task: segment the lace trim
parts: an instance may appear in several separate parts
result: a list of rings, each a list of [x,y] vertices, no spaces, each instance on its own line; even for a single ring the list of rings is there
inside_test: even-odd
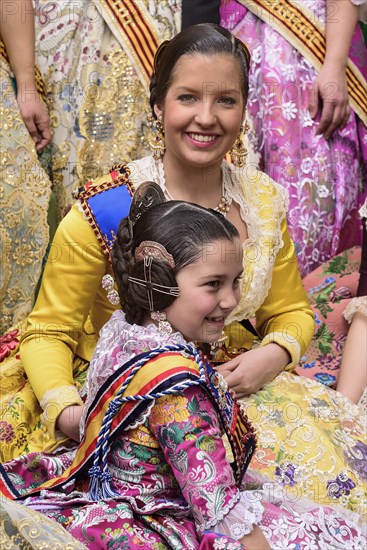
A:
[[[256,491],[246,491],[241,494],[241,499],[229,515],[235,517],[239,521],[234,521],[232,517],[230,521],[231,523],[229,528],[231,537],[237,540],[241,539],[244,536],[249,534],[253,529],[254,525],[258,525],[261,521],[264,513],[264,508],[260,501],[255,499],[258,494]],[[228,516],[225,520],[229,520]]]
[[[299,343],[296,338],[290,335],[285,335],[280,332],[272,332],[264,337],[260,344],[260,348],[261,347],[270,343],[276,343],[287,350],[291,354],[292,362],[288,364],[285,368],[285,370],[289,370],[293,368],[300,360],[301,356],[301,347]]]
[[[236,540],[240,539],[245,535],[249,534],[253,529],[253,527],[261,522],[264,512],[264,508],[261,502],[262,498],[262,494],[261,491],[241,491],[239,499],[232,509],[215,525],[215,532],[228,536]]]
[[[223,173],[229,194],[240,207],[241,216],[247,227],[248,237],[244,244],[244,272],[240,304],[227,319],[226,324],[255,316],[268,294],[271,287],[274,264],[278,253],[284,244],[282,239],[281,224],[286,215],[288,208],[288,195],[284,188],[272,180],[265,174],[256,170],[251,173],[249,168],[239,169],[224,161],[223,166]]]
[[[230,501],[229,501],[227,505],[222,508],[220,512],[218,510],[216,517],[213,519],[209,520],[202,525],[197,526],[198,532],[203,532],[210,529],[210,528],[215,526],[225,518],[225,517],[240,499],[241,498],[241,494],[238,490]]]
[[[80,426],[81,431],[84,433],[86,413],[98,390],[106,380],[118,367],[143,351],[147,351],[164,346],[168,343],[186,344],[186,342],[181,334],[177,332],[170,335],[160,333],[157,326],[152,323],[145,327],[130,324],[126,322],[124,313],[120,310],[116,310],[113,314],[110,319],[103,327],[100,332],[100,337],[94,352],[88,371],[86,383],[82,391],[87,397],[83,411]],[[139,418],[136,422],[136,426],[142,423],[145,420]]]
[[[51,422],[56,420],[56,419],[63,409],[71,405],[82,405],[82,401],[79,395],[77,388],[74,386],[64,386],[46,391],[41,400],[40,405],[43,410],[42,416],[46,422]]]
[[[246,224],[249,238],[244,242],[244,266],[243,289],[239,305],[227,319],[226,324],[246,318],[252,318],[265,300],[271,286],[274,263],[277,254],[283,245],[281,229],[281,224],[286,215],[288,207],[288,198],[286,190],[281,186],[273,181],[265,174],[256,170],[251,172],[249,167],[245,167],[241,170],[223,160],[222,171],[225,187],[229,197],[239,205],[242,219]],[[164,192],[166,188],[165,175],[162,161],[157,162],[149,156],[128,164],[131,171],[131,180],[135,188],[142,182],[148,180],[157,181]]]
[[[361,313],[365,316],[367,316],[367,296],[363,296],[352,299],[346,308],[344,312],[344,316],[346,320],[350,323],[351,323],[354,316],[357,312]]]

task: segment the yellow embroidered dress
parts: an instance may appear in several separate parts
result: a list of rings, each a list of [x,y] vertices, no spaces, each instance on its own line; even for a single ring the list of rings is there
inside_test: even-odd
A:
[[[164,188],[163,164],[147,157],[128,165],[130,173],[115,171],[89,186],[62,222],[56,234],[35,309],[29,317],[26,330],[22,336],[21,354],[23,365],[13,356],[4,362],[5,398],[3,402],[2,446],[5,460],[25,452],[40,450],[53,451],[64,439],[55,428],[56,416],[68,405],[82,403],[77,389],[96,343],[98,331],[109,318],[113,310],[101,285],[102,277],[111,271],[108,255],[109,238],[98,219],[99,206],[103,203],[102,211],[105,219],[126,215],[128,208],[127,201],[108,200],[116,190],[124,188],[128,176],[135,189],[142,181],[155,180]],[[252,465],[271,479],[278,478],[286,489],[323,503],[334,502],[362,511],[364,471],[352,464],[357,453],[364,453],[366,448],[357,408],[343,397],[319,384],[285,371],[256,395],[244,400],[249,419],[258,427],[259,449]],[[289,239],[285,218],[287,203],[285,191],[261,172],[240,171],[224,161],[222,171],[227,193],[239,205],[249,236],[244,245],[244,271],[242,299],[229,321],[228,331],[230,352],[235,353],[256,344],[253,337],[237,321],[255,316],[257,329],[262,338],[260,346],[275,341],[288,350],[292,358],[288,372],[296,365],[311,339],[313,332],[313,318],[298,272],[293,243]],[[32,385],[34,394],[24,376],[23,367]]]

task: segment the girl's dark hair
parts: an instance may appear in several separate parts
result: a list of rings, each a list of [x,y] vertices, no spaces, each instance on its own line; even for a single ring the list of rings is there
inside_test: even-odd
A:
[[[155,55],[154,64],[154,69],[150,83],[150,105],[155,118],[154,105],[163,102],[172,79],[177,62],[183,55],[192,54],[210,55],[221,54],[227,54],[238,60],[240,64],[242,81],[242,91],[245,105],[247,101],[249,84],[248,79],[250,56],[247,46],[233,35],[226,29],[214,23],[204,23],[191,26],[178,33],[172,40],[164,42],[158,49]]]
[[[154,260],[151,267],[151,275],[152,283],[173,287],[177,287],[176,274],[183,268],[197,261],[202,253],[204,246],[219,240],[227,240],[231,241],[239,236],[237,229],[221,214],[213,210],[209,210],[194,204],[178,201],[169,201],[154,206],[148,210],[138,219],[133,227],[133,238],[131,234],[130,222],[128,217],[121,220],[112,250],[112,263],[121,301],[122,308],[125,312],[127,322],[141,324],[146,313],[149,309],[148,297],[146,288],[129,281],[129,277],[145,280],[144,271],[144,261],[135,259],[134,254],[135,250],[142,241],[154,241],[164,246],[168,253],[172,255],[175,263],[174,269],[167,262]],[[163,310],[175,300],[174,296],[164,294],[153,290],[154,310]]]

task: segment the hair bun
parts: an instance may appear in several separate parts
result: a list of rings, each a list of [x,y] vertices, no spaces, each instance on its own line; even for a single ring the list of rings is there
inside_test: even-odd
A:
[[[129,220],[132,225],[133,226],[140,217],[147,211],[155,205],[165,202],[165,197],[161,187],[157,183],[150,181],[146,181],[139,185],[138,189],[135,191],[129,213]]]

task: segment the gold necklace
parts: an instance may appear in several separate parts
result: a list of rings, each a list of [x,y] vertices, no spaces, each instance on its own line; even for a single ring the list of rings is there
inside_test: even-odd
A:
[[[229,194],[226,194],[224,185],[224,181],[222,179],[222,195],[220,200],[218,204],[214,209],[214,210],[219,212],[224,216],[226,216],[230,209],[231,204],[232,202],[232,198],[227,195]],[[168,200],[177,200],[173,198],[171,194],[168,190],[166,186],[165,185],[164,192]]]
[[[232,197],[230,197],[226,191],[225,178],[222,171],[222,176],[221,187],[222,195],[218,205],[213,209],[219,212],[223,215],[226,216],[230,209],[232,202]],[[166,186],[166,182],[164,166],[162,159],[153,161],[155,165],[154,172],[161,187],[165,195],[168,200],[176,200],[171,194],[168,190]]]

